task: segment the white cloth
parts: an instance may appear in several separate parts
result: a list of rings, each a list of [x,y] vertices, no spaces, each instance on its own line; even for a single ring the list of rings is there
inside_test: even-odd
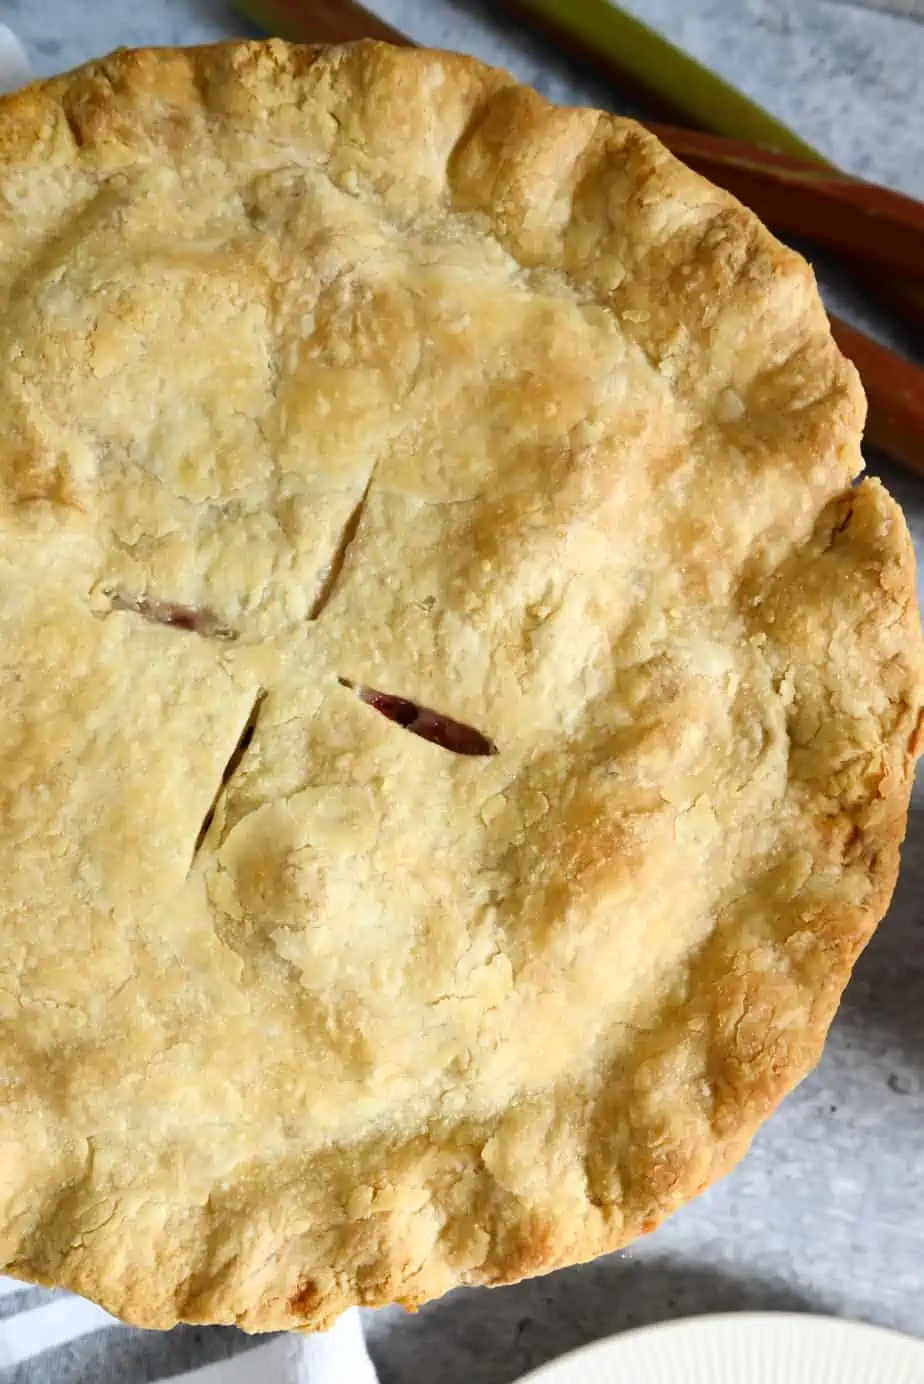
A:
[[[280,1335],[264,1340],[243,1338],[240,1333],[228,1333],[228,1345],[238,1353],[178,1372],[161,1350],[165,1338],[159,1333],[132,1333],[141,1346],[136,1353],[143,1365],[138,1379],[172,1381],[176,1384],[376,1384],[377,1377],[365,1345],[360,1314],[354,1309],[344,1314],[330,1331],[315,1336]],[[7,1378],[14,1370],[26,1377],[40,1364],[50,1378],[58,1377],[54,1359],[56,1353],[69,1360],[80,1378],[98,1380],[108,1378],[107,1358],[120,1343],[117,1335],[130,1331],[101,1308],[68,1293],[43,1294],[35,1305],[36,1291],[19,1282],[0,1276],[0,1306],[10,1314],[0,1317],[0,1378]],[[74,1362],[74,1348],[80,1343],[81,1363]],[[120,1384],[134,1384],[134,1380],[123,1376],[119,1370]],[[22,1299],[22,1310],[15,1310]]]

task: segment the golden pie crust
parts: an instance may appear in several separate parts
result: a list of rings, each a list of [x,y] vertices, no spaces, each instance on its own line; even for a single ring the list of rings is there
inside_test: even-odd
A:
[[[729,196],[686,169],[631,120],[559,108],[469,58],[369,44],[322,50],[273,42],[119,54],[0,102],[0,565],[0,812],[0,1262],[7,1273],[77,1290],[134,1323],[232,1322],[250,1330],[324,1326],[351,1303],[416,1305],[459,1283],[499,1284],[594,1256],[645,1232],[731,1166],[767,1114],[815,1061],[851,967],[892,893],[921,726],[922,650],[910,540],[899,509],[875,480],[857,484],[864,402],[855,372],[834,347],[810,269]],[[381,714],[367,687],[471,726],[496,753],[453,753]]]

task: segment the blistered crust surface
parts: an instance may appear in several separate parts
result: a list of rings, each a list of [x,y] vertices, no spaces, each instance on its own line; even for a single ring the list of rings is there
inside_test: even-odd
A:
[[[78,1289],[133,1322],[224,1321],[258,1329],[324,1325],[350,1303],[420,1302],[459,1282],[499,1283],[597,1254],[646,1230],[730,1166],[773,1105],[816,1059],[841,990],[893,887],[920,727],[922,658],[910,543],[898,508],[875,481],[855,486],[864,401],[854,372],[834,348],[809,269],[730,198],[687,171],[632,121],[558,108],[472,60],[370,45],[322,51],[270,43],[122,54],[0,102],[0,808],[1,1261],[9,1272]],[[497,753],[456,755],[380,715],[362,688],[406,699],[476,729]]]

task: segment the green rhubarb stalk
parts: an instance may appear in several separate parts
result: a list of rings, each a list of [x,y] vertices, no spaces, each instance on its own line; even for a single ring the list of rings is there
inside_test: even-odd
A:
[[[637,18],[607,0],[518,0],[510,7],[533,15],[635,82],[659,100],[670,105],[694,125],[720,135],[757,144],[813,162],[827,163],[819,152],[765,110]]]

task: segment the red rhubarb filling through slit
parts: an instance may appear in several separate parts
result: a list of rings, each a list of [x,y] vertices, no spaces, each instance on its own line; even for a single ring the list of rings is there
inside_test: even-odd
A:
[[[497,753],[497,748],[491,740],[475,728],[429,708],[423,707],[409,699],[341,679],[341,684],[353,690],[360,699],[388,719],[417,736],[456,754],[471,756],[485,756]]]

